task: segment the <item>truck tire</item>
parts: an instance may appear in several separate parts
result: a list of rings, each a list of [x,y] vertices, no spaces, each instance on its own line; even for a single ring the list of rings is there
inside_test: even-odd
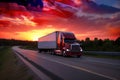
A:
[[[51,55],[55,55],[55,52],[51,52]]]
[[[78,55],[77,54],[77,58],[80,58],[82,56]]]
[[[39,48],[38,52],[41,53],[41,50]]]

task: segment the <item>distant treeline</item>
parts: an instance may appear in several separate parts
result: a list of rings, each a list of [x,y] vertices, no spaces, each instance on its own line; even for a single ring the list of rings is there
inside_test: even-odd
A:
[[[83,49],[83,50],[88,51],[111,51],[120,52],[120,38],[119,36],[116,40],[112,40],[108,39],[102,40],[103,39],[94,38],[94,40],[90,40],[90,38],[86,38],[85,40],[78,40],[78,41],[81,45]]]
[[[0,39],[0,46],[30,46],[37,47],[37,41],[25,41],[12,39]]]
[[[86,38],[85,40],[77,40],[77,43],[78,41],[81,45],[84,51],[111,51],[120,52],[120,38],[119,36],[116,40],[112,40],[108,39],[102,40],[103,39],[94,38],[94,40],[90,40],[90,38]],[[25,41],[10,39],[0,39],[0,46],[28,46],[34,49],[37,49],[37,41]]]

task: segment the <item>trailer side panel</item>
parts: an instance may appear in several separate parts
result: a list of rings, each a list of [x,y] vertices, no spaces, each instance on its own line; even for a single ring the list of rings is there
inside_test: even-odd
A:
[[[56,44],[57,46],[56,42],[57,44],[56,40],[57,42],[56,37],[56,32],[49,34],[43,37],[39,38],[38,43],[38,48],[41,49],[56,49],[57,48]]]

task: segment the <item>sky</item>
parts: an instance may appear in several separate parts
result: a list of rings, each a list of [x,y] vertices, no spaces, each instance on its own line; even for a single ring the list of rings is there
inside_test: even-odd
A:
[[[94,1],[98,4],[102,4],[115,7],[118,8],[120,8],[120,0],[101,0],[103,1],[99,0],[92,0]]]
[[[80,40],[84,40],[87,36],[88,37],[91,39],[97,38],[101,39],[105,39],[108,38],[114,40],[118,37],[120,37],[120,0],[1,0],[0,3],[0,38],[9,39],[26,40],[30,40],[34,41],[38,39],[38,38],[55,31],[63,31],[72,32],[75,34],[76,38]],[[28,1],[26,2],[23,1]]]

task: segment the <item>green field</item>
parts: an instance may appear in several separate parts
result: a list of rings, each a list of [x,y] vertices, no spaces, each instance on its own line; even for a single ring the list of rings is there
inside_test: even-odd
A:
[[[31,75],[30,70],[28,70],[27,66],[23,65],[25,64],[19,60],[19,59],[14,53],[11,48],[12,47],[0,47],[0,80],[34,80],[34,77]]]

